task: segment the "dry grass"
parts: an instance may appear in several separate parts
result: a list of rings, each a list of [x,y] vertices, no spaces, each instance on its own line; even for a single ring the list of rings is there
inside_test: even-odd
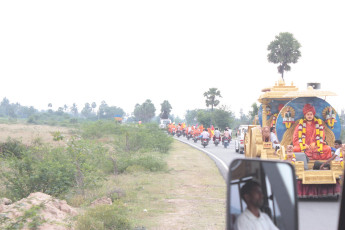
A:
[[[65,141],[71,136],[69,128],[40,125],[20,124],[0,124],[0,143],[5,142],[9,136],[10,137],[19,140],[21,140],[24,144],[29,145],[33,143],[33,141],[39,140],[43,143],[49,143],[55,146],[61,145],[65,144]],[[63,141],[53,141],[52,133],[57,131],[61,132],[61,134],[65,137]]]
[[[164,173],[141,173],[122,175],[116,177],[112,177],[102,189],[104,193],[115,188],[120,188],[124,190],[126,195],[123,199],[131,213],[134,224],[138,227],[143,226],[148,229],[162,229],[166,230],[173,229],[225,229],[225,215],[226,187],[224,179],[221,176],[214,162],[201,152],[179,142],[175,141],[172,150],[167,158],[167,160],[170,170]]]

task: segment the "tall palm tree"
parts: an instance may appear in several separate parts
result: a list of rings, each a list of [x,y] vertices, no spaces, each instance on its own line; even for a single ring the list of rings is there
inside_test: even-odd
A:
[[[208,91],[203,94],[206,98],[205,102],[207,107],[211,106],[211,111],[213,111],[213,108],[217,106],[220,102],[221,101],[217,100],[217,97],[222,97],[219,90],[216,88],[210,88],[209,91]]]

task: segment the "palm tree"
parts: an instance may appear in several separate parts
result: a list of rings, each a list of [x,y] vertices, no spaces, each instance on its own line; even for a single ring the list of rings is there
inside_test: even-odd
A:
[[[207,107],[211,106],[211,111],[213,111],[213,108],[217,106],[220,102],[221,101],[217,100],[217,97],[222,97],[219,90],[216,88],[210,88],[209,91],[208,91],[203,94],[206,98],[205,102]]]

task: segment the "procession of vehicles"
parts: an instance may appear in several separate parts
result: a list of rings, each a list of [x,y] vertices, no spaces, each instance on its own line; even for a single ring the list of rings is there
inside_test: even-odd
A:
[[[231,142],[232,137],[231,136],[231,131],[227,130],[227,134],[225,135],[219,131],[216,130],[213,126],[207,129],[202,126],[204,125],[192,126],[188,126],[184,123],[180,123],[177,125],[173,124],[175,123],[170,123],[167,127],[167,131],[170,135],[175,136],[175,134],[178,139],[182,136],[187,138],[187,140],[188,140],[192,139],[196,144],[199,140],[204,148],[209,145],[209,143],[211,140],[216,147],[220,144],[222,144],[224,148],[227,148]],[[215,132],[218,132],[219,136],[215,135]],[[205,132],[207,137],[203,136]]]

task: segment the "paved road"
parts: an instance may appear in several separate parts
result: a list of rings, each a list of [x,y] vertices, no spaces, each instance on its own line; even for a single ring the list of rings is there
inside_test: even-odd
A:
[[[333,200],[299,200],[298,204],[299,218],[299,230],[336,230],[338,225],[339,207],[340,202]],[[228,167],[231,161],[237,158],[244,158],[243,154],[235,153],[234,141],[231,142],[229,147],[226,150],[221,144],[216,148],[212,142],[205,148],[202,147],[199,140],[196,144],[190,138],[189,142],[184,136],[179,138],[175,138],[181,141],[194,147],[199,149],[207,154],[214,160],[220,171],[226,181],[228,171]]]

